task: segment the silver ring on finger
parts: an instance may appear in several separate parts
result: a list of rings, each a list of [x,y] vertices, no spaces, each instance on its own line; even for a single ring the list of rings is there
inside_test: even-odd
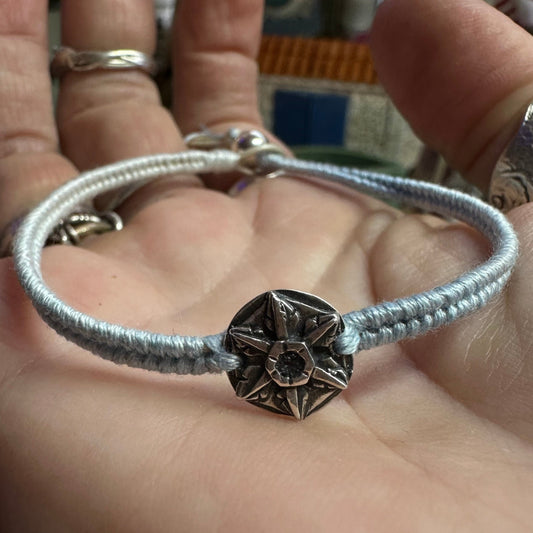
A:
[[[158,70],[158,63],[153,57],[140,51],[128,49],[122,49],[107,51],[77,51],[70,47],[60,46],[55,49],[50,66],[51,77],[58,78],[69,72],[84,72],[96,70],[140,70],[152,76],[156,74]]]
[[[498,160],[492,175],[489,190],[488,198],[491,204],[505,212],[524,204],[533,201],[533,103],[530,103],[522,119],[519,129],[511,140]]]

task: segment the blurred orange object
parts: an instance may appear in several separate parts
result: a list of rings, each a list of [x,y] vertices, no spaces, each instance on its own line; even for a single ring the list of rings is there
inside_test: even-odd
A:
[[[378,82],[369,47],[365,44],[337,39],[318,39],[271,35],[265,35],[262,39],[258,60],[260,72],[264,74],[310,78],[316,78],[359,83],[374,84]]]

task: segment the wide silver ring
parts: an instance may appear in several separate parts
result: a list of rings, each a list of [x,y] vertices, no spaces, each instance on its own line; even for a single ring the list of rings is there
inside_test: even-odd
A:
[[[125,49],[106,51],[77,51],[69,47],[62,46],[55,49],[50,66],[50,72],[53,77],[59,77],[68,72],[85,72],[95,70],[126,70],[137,69],[145,72],[152,76],[157,73],[158,67],[156,60],[152,57],[142,52],[135,50]]]
[[[525,113],[518,131],[499,158],[492,175],[488,197],[491,204],[505,212],[520,205],[533,201],[533,103],[531,103]]]

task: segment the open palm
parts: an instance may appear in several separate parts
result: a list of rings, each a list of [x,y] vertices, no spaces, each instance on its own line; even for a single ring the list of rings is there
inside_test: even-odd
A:
[[[176,377],[121,367],[99,359],[57,336],[41,322],[18,287],[10,258],[0,262],[0,530],[5,531],[472,531],[529,531],[533,498],[532,309],[531,204],[509,213],[521,239],[522,257],[506,292],[478,314],[423,338],[359,353],[349,389],[303,423],[261,411],[235,398],[226,376]],[[339,194],[298,180],[281,179],[255,183],[234,199],[193,177],[168,179],[141,191],[125,205],[126,230],[94,239],[82,247],[50,247],[44,252],[44,277],[75,308],[108,321],[164,333],[204,335],[222,331],[242,304],[268,289],[289,288],[308,291],[327,299],[342,312],[427,289],[472,267],[488,255],[487,243],[471,229],[427,216],[406,216],[369,197]],[[46,0],[5,0],[0,5],[0,177],[3,223],[79,171],[130,156],[184,149],[181,135],[205,124],[222,131],[230,125],[257,126],[254,55],[258,41],[262,2],[257,0],[182,0],[175,41],[175,116],[160,108],[152,82],[139,72],[71,74],[63,78],[57,118],[58,138],[50,104],[45,36]],[[390,0],[382,6],[372,38],[381,78],[419,134],[441,150],[473,180],[482,185],[533,92],[532,39],[480,0]],[[63,42],[79,49],[134,48],[150,52],[153,41],[150,3],[139,0],[63,0]]]

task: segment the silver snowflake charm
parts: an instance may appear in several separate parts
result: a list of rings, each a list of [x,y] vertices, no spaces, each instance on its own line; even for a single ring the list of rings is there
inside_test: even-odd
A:
[[[257,406],[279,413],[302,419],[322,406],[347,387],[353,371],[353,355],[342,355],[335,352],[334,343],[338,335],[343,332],[344,326],[341,316],[335,309],[318,297],[297,291],[279,290],[265,293],[257,297],[246,305],[237,313],[229,327],[225,340],[226,350],[242,356],[243,366],[227,374],[238,396]]]

